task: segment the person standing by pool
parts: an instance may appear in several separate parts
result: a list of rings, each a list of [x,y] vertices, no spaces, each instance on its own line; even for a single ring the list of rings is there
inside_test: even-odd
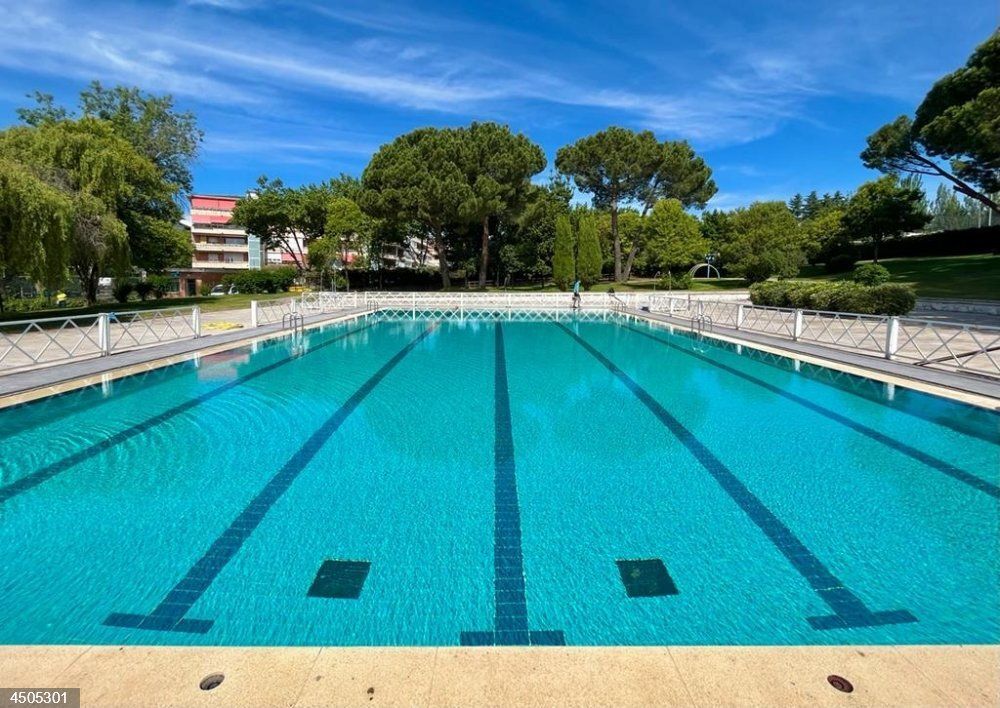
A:
[[[572,308],[575,309],[581,309],[581,301],[580,288],[581,284],[578,278],[573,285]]]

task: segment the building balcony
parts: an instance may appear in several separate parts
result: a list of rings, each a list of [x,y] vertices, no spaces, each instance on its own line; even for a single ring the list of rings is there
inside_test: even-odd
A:
[[[249,268],[249,261],[243,261],[231,262],[219,261],[193,260],[192,267],[197,268],[225,269],[232,270],[241,270]]]
[[[223,244],[194,241],[193,244],[195,249],[199,251],[224,252],[237,252],[248,253],[248,245],[245,243],[237,245],[235,244]]]

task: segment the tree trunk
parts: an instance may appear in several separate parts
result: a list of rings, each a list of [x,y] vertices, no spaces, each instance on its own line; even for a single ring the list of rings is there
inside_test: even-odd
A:
[[[93,305],[97,303],[98,278],[98,270],[97,266],[76,266],[74,269],[80,281],[88,305]]]
[[[439,231],[435,235],[435,244],[438,251],[439,264],[439,268],[442,280],[442,287],[446,289],[451,288],[451,283],[443,236]]]
[[[489,216],[483,218],[482,225],[482,250],[479,277],[479,288],[483,290],[486,286],[489,257]]]
[[[638,248],[638,244],[633,244],[632,248],[631,248],[627,258],[623,275],[624,281],[626,282],[630,279],[631,271]]]
[[[878,264],[879,247],[881,239],[881,237],[877,236],[873,236],[873,264]]]
[[[618,215],[617,202],[612,200],[611,207],[611,227],[613,243],[614,259],[614,276],[616,282],[622,282],[622,261],[621,244],[618,232]]]
[[[915,151],[908,151],[908,155],[912,158],[928,166],[942,177],[952,182],[954,190],[982,203],[994,212],[1000,214],[1000,204],[992,200],[987,195],[976,190],[968,184],[954,175],[941,168],[936,162],[927,158]]]

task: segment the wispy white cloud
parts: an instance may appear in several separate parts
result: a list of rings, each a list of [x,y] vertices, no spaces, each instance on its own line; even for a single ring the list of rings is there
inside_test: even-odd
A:
[[[888,0],[885,6],[855,0],[816,10],[813,24],[780,13],[762,27],[746,28],[731,16],[709,21],[673,3],[662,6],[665,17],[699,43],[680,67],[652,49],[642,77],[600,72],[600,56],[589,55],[585,66],[574,64],[573,47],[540,48],[512,30],[457,15],[442,16],[396,3],[320,3],[309,0],[286,0],[269,5],[269,13],[294,8],[299,26],[253,24],[243,12],[227,16],[225,31],[190,31],[201,15],[219,10],[244,10],[260,4],[259,0],[183,0],[166,19],[163,9],[134,5],[126,12],[97,0],[83,8],[66,0],[39,0],[31,4],[0,0],[0,67],[86,79],[95,77],[140,84],[148,89],[169,92],[209,105],[267,106],[268,111],[292,113],[308,101],[333,97],[388,107],[471,116],[524,115],[524,104],[563,105],[613,114],[615,121],[652,129],[709,146],[742,143],[770,135],[791,121],[815,121],[808,108],[814,98],[845,90],[900,96],[911,90],[902,70],[885,59],[897,56],[899,35],[920,20],[901,0]],[[351,30],[321,37],[301,24],[301,13]],[[539,16],[550,22],[572,22],[574,12],[552,4]],[[665,65],[688,79],[682,83],[664,81],[647,67]],[[503,38],[504,50],[481,46],[476,37]],[[922,59],[914,58],[915,68],[923,69]]]

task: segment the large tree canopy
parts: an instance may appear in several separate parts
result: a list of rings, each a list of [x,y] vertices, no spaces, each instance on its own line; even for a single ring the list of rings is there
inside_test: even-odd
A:
[[[281,251],[289,256],[301,273],[306,267],[306,250],[309,243],[330,233],[331,208],[344,209],[344,202],[356,203],[361,190],[358,180],[347,175],[319,184],[309,184],[296,188],[286,187],[281,179],[269,179],[265,174],[257,180],[257,186],[237,202],[231,220],[260,238],[262,247]],[[335,235],[339,239],[345,234],[341,231]]]
[[[489,122],[479,123],[473,122],[469,128],[457,130],[462,167],[471,188],[469,198],[460,205],[460,213],[471,222],[481,226],[481,247],[479,277],[479,287],[485,287],[488,273],[490,245],[490,220],[521,208],[529,191],[531,177],[543,170],[547,162],[542,149],[522,134],[513,134],[507,126]]]
[[[191,167],[197,156],[202,134],[192,113],[176,111],[171,95],[156,96],[132,87],[118,86],[107,88],[95,80],[79,96],[79,117],[102,120],[110,125],[115,135],[129,142],[138,154],[146,158],[158,167],[158,173],[136,187],[116,205],[116,214],[126,228],[132,262],[138,267],[160,272],[168,267],[190,264],[191,245],[188,235],[174,226],[181,216],[180,201],[192,188]],[[74,112],[55,104],[52,95],[35,92],[36,107],[18,109],[19,118],[28,125],[39,127],[74,118]]]
[[[450,286],[449,253],[463,242],[470,226],[476,226],[481,234],[479,284],[485,285],[489,260],[491,219],[511,214],[521,207],[530,192],[530,178],[545,167],[545,158],[540,148],[522,135],[511,133],[508,127],[490,123],[474,123],[468,127],[451,129],[422,128],[407,134],[380,148],[364,171],[362,181],[365,191],[363,206],[372,215],[392,221],[417,221],[436,242],[443,286]]]
[[[618,227],[619,206],[626,204],[640,204],[644,215],[661,198],[677,199],[686,207],[692,206],[703,207],[716,191],[710,169],[686,142],[659,142],[651,131],[636,132],[621,127],[613,126],[559,149],[556,156],[556,169],[572,178],[579,189],[592,195],[594,207],[610,211],[615,281],[626,280],[639,245],[635,245],[629,255],[629,264],[623,269],[622,244]]]
[[[1000,33],[995,33],[973,53],[966,65],[936,82],[916,111],[915,119],[901,116],[869,136],[867,146],[861,155],[866,166],[893,174],[903,172],[939,176],[951,182],[956,190],[1000,212],[1000,206],[988,194],[1000,190]],[[936,158],[951,160],[950,169],[946,169]]]
[[[801,249],[797,222],[794,215],[782,201],[756,202],[745,208],[738,209],[730,213],[726,239],[721,248],[721,255],[728,269],[752,283],[765,280],[772,276],[794,277],[805,260]]]
[[[902,183],[895,175],[886,175],[879,179],[863,184],[851,198],[843,218],[843,224],[852,237],[870,240],[873,245],[873,261],[877,263],[880,244],[886,239],[923,227],[930,218],[924,207],[924,196],[921,188]]]
[[[159,166],[165,179],[183,193],[190,193],[192,189],[191,165],[196,158],[203,135],[192,112],[177,112],[172,96],[148,94],[135,87],[117,86],[107,89],[97,80],[79,94],[79,111],[81,116],[96,118],[107,121],[113,125],[117,134],[130,142],[136,150]],[[65,107],[57,106],[50,94],[36,92],[34,96],[37,106],[19,109],[17,113],[23,122],[36,126],[73,117],[73,113]]]
[[[702,236],[697,218],[687,213],[677,199],[662,199],[657,202],[646,218],[644,229],[647,233],[646,240],[651,265],[667,271],[694,265],[703,259],[709,247],[706,239]]]
[[[391,221],[416,221],[434,241],[438,256],[443,287],[450,287],[448,255],[448,230],[461,221],[460,210],[462,204],[472,197],[472,191],[461,168],[455,159],[458,151],[456,131],[452,129],[422,128],[398,137],[394,141],[380,147],[364,170],[362,177],[363,193],[362,206],[371,215]]]
[[[79,278],[89,302],[95,302],[98,278],[104,272],[124,272],[129,263],[129,243],[126,223],[119,215],[137,194],[155,187],[161,176],[158,166],[136,151],[132,145],[118,135],[113,125],[97,118],[46,122],[36,127],[20,126],[0,132],[0,162],[5,163],[7,179],[23,193],[34,192],[33,203],[56,205],[69,224],[65,250],[56,246],[49,231],[49,247],[44,247],[43,266],[18,258],[19,263],[34,273],[52,278],[68,264]],[[0,220],[24,224],[24,213],[14,209],[0,216]],[[4,248],[6,253],[25,253],[25,243]],[[26,245],[29,250],[38,253],[38,242]],[[20,173],[20,183],[9,178]],[[17,237],[17,231],[4,240]],[[50,218],[50,228],[56,227]]]
[[[44,283],[48,287],[56,287],[62,280],[65,274],[69,238],[72,225],[72,200],[66,193],[45,181],[29,167],[6,156],[0,156],[0,278],[13,274],[24,274]],[[3,293],[0,291],[0,311],[3,311]],[[0,147],[5,137],[0,133]]]

